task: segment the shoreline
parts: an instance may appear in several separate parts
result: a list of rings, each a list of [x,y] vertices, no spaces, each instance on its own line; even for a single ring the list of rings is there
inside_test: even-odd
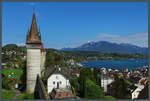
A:
[[[146,59],[141,58],[143,59],[138,59],[130,60],[132,59],[118,60],[92,60],[84,62],[80,62],[78,63],[82,65],[82,67],[97,68],[106,68],[107,70],[110,69],[115,69],[120,70],[124,69],[133,70],[142,69],[140,68],[148,67],[148,59],[144,58]]]

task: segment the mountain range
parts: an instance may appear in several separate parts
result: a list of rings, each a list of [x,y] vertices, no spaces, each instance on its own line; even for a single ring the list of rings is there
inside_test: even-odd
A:
[[[135,53],[146,54],[147,56],[148,52],[148,48],[146,47],[142,47],[130,44],[122,43],[121,44],[108,42],[109,41],[100,41],[96,42],[89,42],[78,47],[74,48],[64,48],[60,50],[67,51],[94,51],[98,52],[111,53],[122,53],[135,54]]]

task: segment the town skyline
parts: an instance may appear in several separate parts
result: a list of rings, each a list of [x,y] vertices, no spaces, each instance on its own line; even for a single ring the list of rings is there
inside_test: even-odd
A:
[[[3,12],[5,11],[2,21],[3,21],[3,43],[10,43],[3,47],[2,48],[2,82],[2,99],[47,99],[51,100],[66,99],[76,100],[81,99],[101,99],[105,100],[130,99],[148,99],[148,73],[149,69],[148,62],[148,48],[142,47],[148,45],[147,21],[146,4],[138,3],[102,3],[98,4],[94,2],[90,3],[61,3],[63,2],[55,3],[44,3],[24,3],[20,4],[20,3],[3,4]],[[65,48],[68,47],[75,47],[81,44],[85,44],[77,48]],[[32,12],[32,19],[30,23],[30,12]],[[17,46],[22,43],[23,47]],[[129,43],[127,44],[119,44],[121,43]],[[31,8],[28,8],[30,4]],[[138,8],[141,11],[137,11]],[[60,48],[64,49],[59,50]]]
[[[57,2],[59,3],[54,2],[42,3],[39,2],[35,3],[31,2],[29,3],[25,2],[21,3],[15,3],[2,3],[3,7],[2,11],[2,26],[3,24],[2,31],[2,43],[4,47],[4,45],[13,43],[16,44],[25,44],[25,39],[28,29],[30,29],[31,21],[32,20],[31,16],[33,12],[33,8],[35,8],[35,11],[38,28],[39,28],[42,36],[43,44],[44,42],[44,47],[49,48],[54,48],[58,49],[66,47],[76,47],[88,42],[93,41],[107,41],[119,43],[129,43],[135,45],[147,47],[148,45],[148,4],[143,2],[139,3],[132,2],[132,3],[126,2],[128,3],[113,3],[109,2],[109,3],[103,2],[97,3],[91,2],[93,3],[88,3],[78,2],[74,3],[64,2]],[[18,37],[16,41],[16,36]]]

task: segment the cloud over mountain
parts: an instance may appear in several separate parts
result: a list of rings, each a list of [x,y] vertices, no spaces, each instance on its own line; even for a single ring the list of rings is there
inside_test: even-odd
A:
[[[139,33],[124,35],[120,35],[122,34],[117,35],[108,33],[101,33],[96,36],[96,40],[101,41],[106,41],[118,43],[126,43],[135,45],[143,47],[148,47],[148,33],[146,32],[142,32],[144,33]]]

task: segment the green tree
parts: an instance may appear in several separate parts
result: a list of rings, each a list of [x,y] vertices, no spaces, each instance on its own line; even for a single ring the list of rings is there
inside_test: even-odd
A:
[[[122,77],[117,76],[116,75],[115,80],[112,85],[112,90],[114,93],[114,97],[116,97],[118,99],[130,99],[131,98],[131,94],[129,90],[127,88],[130,84],[130,82],[124,78]]]
[[[79,91],[79,86],[80,86],[78,82],[77,78],[72,78],[69,80],[71,85],[75,88],[76,91]]]
[[[86,92],[84,94],[84,98],[91,99],[103,99],[104,97],[104,95],[101,88],[99,88],[101,87],[97,85],[91,80],[87,79],[86,82],[85,90]]]
[[[98,68],[94,68],[93,73],[97,86],[98,84],[101,88],[101,83],[100,70]]]
[[[54,66],[55,64],[55,60],[54,55],[49,52],[47,52],[46,55],[45,65],[46,69],[48,67]]]
[[[81,69],[79,79],[80,89],[80,93],[81,97],[83,97],[85,92],[85,87],[87,78],[88,79],[94,81],[95,81],[94,78],[92,70],[88,67],[85,67]]]

